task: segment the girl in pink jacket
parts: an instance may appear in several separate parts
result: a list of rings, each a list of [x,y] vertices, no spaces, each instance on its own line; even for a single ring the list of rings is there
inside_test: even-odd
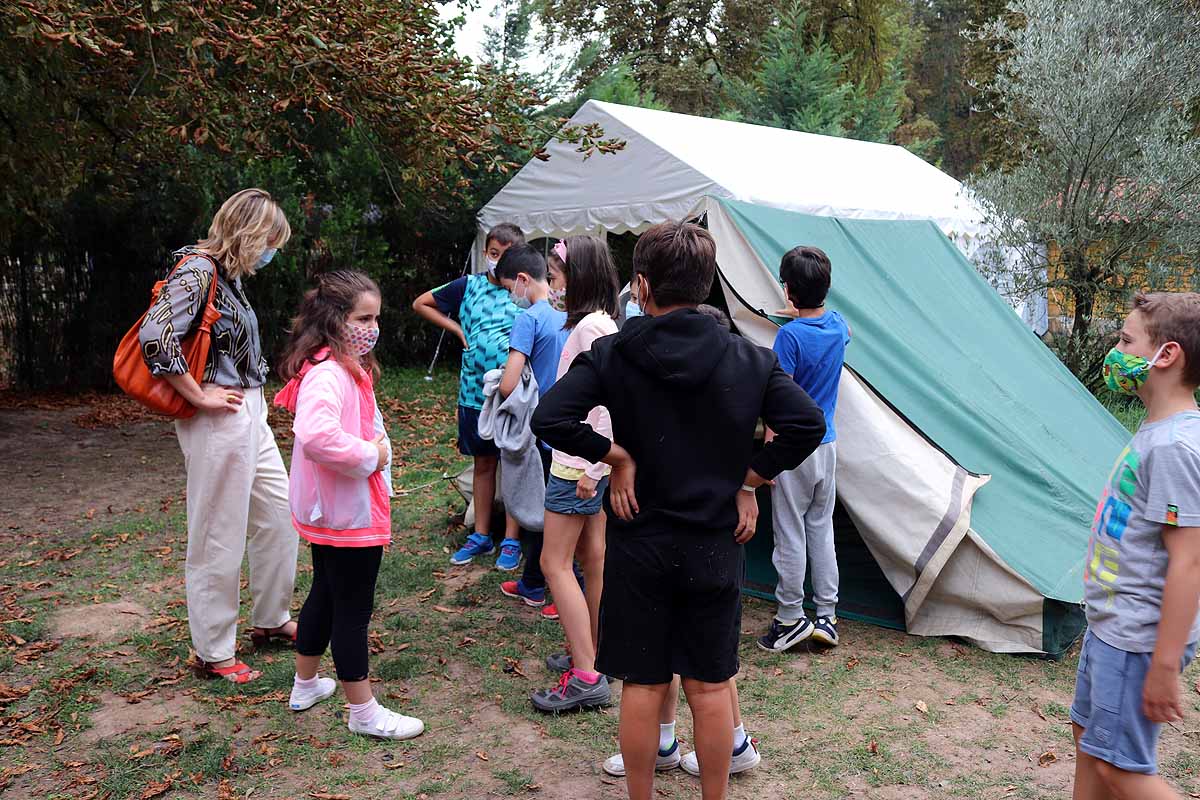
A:
[[[319,660],[329,646],[349,705],[349,729],[355,733],[391,739],[407,739],[419,735],[425,727],[420,720],[393,712],[376,703],[368,679],[368,627],[373,610],[374,592],[384,546],[390,542],[390,447],[373,391],[373,380],[380,372],[372,350],[379,337],[380,292],[375,282],[359,271],[337,271],[319,275],[317,287],[305,295],[283,360],[282,375],[288,382],[274,401],[296,414],[289,496],[293,522],[300,536],[310,543],[313,568],[312,587],[300,613],[296,642],[296,671],[289,708],[304,711],[336,692],[336,681],[318,676]]]

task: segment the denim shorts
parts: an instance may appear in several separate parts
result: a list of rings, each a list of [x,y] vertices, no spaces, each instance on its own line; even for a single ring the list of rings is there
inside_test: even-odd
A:
[[[1110,646],[1088,630],[1080,654],[1075,697],[1070,712],[1071,719],[1085,730],[1078,745],[1082,751],[1127,772],[1153,774],[1158,773],[1157,746],[1161,724],[1151,722],[1143,713],[1143,689],[1152,654],[1129,652]],[[1186,650],[1181,666],[1181,672],[1195,656],[1196,645],[1192,644]]]
[[[593,515],[599,513],[603,506],[603,498],[608,486],[609,480],[607,476],[597,484],[595,496],[588,500],[582,500],[576,495],[577,482],[565,480],[551,474],[546,490],[545,499],[545,507],[547,511],[564,515]]]

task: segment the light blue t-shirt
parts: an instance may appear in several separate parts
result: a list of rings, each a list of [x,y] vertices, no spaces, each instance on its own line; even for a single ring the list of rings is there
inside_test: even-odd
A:
[[[555,310],[544,298],[522,312],[514,321],[509,340],[509,348],[526,355],[537,382],[540,396],[550,389],[556,380],[558,364],[562,349],[570,332],[563,329],[567,319],[567,313]]]
[[[837,311],[828,311],[821,316],[813,318],[798,318],[780,327],[773,347],[781,367],[821,408],[824,413],[827,431],[821,444],[836,441],[836,431],[834,421],[841,370],[844,360],[845,348],[850,340],[849,327]]]

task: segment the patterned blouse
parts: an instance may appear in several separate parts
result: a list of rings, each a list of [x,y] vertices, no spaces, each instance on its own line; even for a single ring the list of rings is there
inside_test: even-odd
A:
[[[139,333],[143,357],[152,375],[185,374],[188,368],[179,343],[200,322],[213,276],[212,260],[198,255],[184,262],[171,276],[163,287],[155,304],[148,312]],[[230,282],[221,267],[214,302],[221,315],[212,328],[212,343],[202,382],[234,387],[255,388],[265,385],[269,365],[263,357],[257,317],[242,289],[240,278]],[[175,252],[176,260],[196,251],[191,247]]]

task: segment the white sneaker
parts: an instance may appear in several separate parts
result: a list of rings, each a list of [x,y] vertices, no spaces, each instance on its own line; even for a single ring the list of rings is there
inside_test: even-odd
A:
[[[419,719],[399,714],[380,706],[373,721],[368,724],[362,724],[357,722],[352,714],[348,724],[350,732],[379,738],[400,740],[414,738],[424,732],[424,723]]]
[[[679,766],[682,759],[677,739],[668,751],[658,750],[655,767],[656,771],[669,771]],[[605,772],[614,777],[624,777],[626,773],[622,755],[618,753],[605,761],[602,767]]]
[[[741,748],[733,753],[730,765],[730,775],[736,774],[750,770],[759,765],[761,758],[755,740],[748,738]],[[694,776],[700,776],[698,760],[695,751],[682,756],[681,766],[685,771]]]
[[[290,695],[289,708],[297,712],[306,710],[334,694],[337,688],[337,681],[331,678],[319,677],[317,687],[310,689],[301,689],[294,684]]]

